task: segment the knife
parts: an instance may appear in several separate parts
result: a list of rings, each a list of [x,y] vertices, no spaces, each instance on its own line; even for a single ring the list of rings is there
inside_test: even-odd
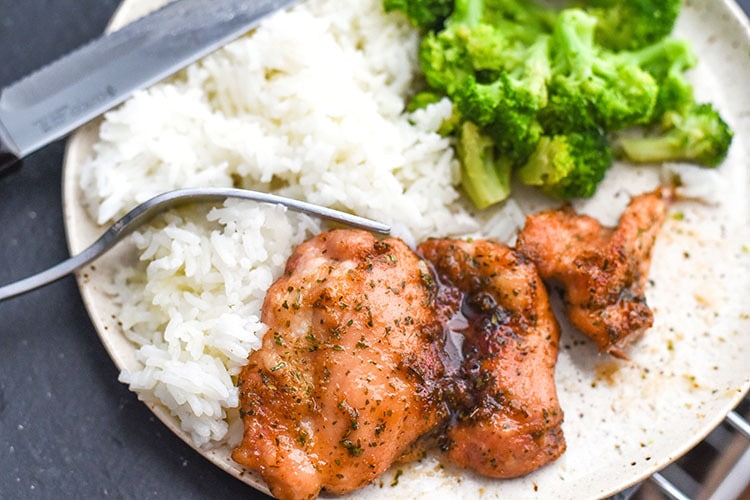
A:
[[[174,0],[165,6],[117,31],[102,36],[62,58],[3,89],[0,94],[0,173],[23,157],[60,138],[128,98],[134,91],[152,85],[252,29],[267,15],[292,5],[297,0]]]

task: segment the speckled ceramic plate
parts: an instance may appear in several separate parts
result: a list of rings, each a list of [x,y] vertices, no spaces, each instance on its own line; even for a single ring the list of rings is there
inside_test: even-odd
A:
[[[714,101],[736,131],[736,140],[713,188],[714,203],[678,203],[663,229],[656,246],[647,296],[656,318],[653,328],[630,352],[632,361],[626,362],[598,355],[591,343],[565,325],[556,376],[561,404],[565,412],[564,430],[569,448],[559,460],[524,478],[513,480],[491,480],[441,465],[436,456],[390,471],[374,484],[356,493],[357,498],[441,498],[592,498],[610,496],[643,479],[678,458],[705,437],[741,399],[750,384],[750,254],[749,220],[750,96],[750,29],[741,8],[728,0],[687,0],[676,34],[690,39],[699,55],[701,65],[691,73],[699,99]],[[118,368],[135,368],[134,347],[124,338],[118,326],[117,311],[101,287],[116,266],[125,265],[134,257],[133,250],[126,244],[79,274],[80,289],[95,327]],[[82,207],[78,184],[78,169],[96,139],[98,127],[94,123],[76,133],[69,143],[65,165],[64,198],[65,219],[71,252],[78,253],[101,232]],[[618,165],[612,170],[595,198],[579,208],[609,224],[614,223],[631,195],[655,187],[659,175],[654,169]],[[198,451],[227,472],[261,490],[268,491],[258,477],[231,461],[229,448]],[[125,0],[111,25],[117,27],[157,6],[161,0]],[[165,408],[151,404],[152,411],[184,441],[191,442]]]

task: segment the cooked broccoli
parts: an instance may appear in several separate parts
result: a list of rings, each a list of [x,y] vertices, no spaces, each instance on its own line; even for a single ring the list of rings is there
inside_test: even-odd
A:
[[[590,5],[587,12],[598,19],[596,34],[597,43],[611,50],[630,50],[639,49],[657,42],[671,34],[682,7],[682,0],[588,0],[583,3]]]
[[[659,85],[659,93],[652,117],[652,127],[646,130],[646,136],[642,138],[623,138],[619,144],[626,157],[632,161],[644,163],[656,163],[668,161],[688,161],[711,167],[716,166],[725,159],[733,138],[732,131],[715,108],[709,104],[696,103],[692,86],[685,77],[685,71],[697,65],[697,58],[687,42],[671,38],[667,38],[635,52],[627,53],[627,57],[635,60],[655,78]]]
[[[419,54],[421,67],[428,84],[435,89],[439,89],[451,96],[455,90],[461,88],[469,76],[473,76],[484,83],[495,80],[501,72],[510,72],[517,76],[521,72],[526,72],[534,63],[529,64],[526,58],[533,57],[536,63],[542,62],[542,70],[549,73],[548,46],[546,41],[539,38],[548,36],[541,31],[522,25],[512,25],[507,23],[502,28],[496,18],[501,17],[501,13],[489,9],[499,2],[480,0],[456,0],[454,11],[446,21],[444,29],[426,34],[422,41]],[[534,54],[540,51],[544,54]]]
[[[558,12],[551,8],[537,4],[532,1],[518,0],[484,0],[482,22],[498,27],[503,32],[511,34],[516,38],[524,41],[528,44],[533,44],[538,33],[550,33]],[[458,5],[461,0],[456,0]]]
[[[563,134],[576,131],[598,130],[599,126],[593,113],[589,102],[583,94],[573,87],[567,86],[550,84],[549,93],[547,105],[538,112],[537,117],[546,134]]]
[[[629,160],[641,163],[658,163],[672,161],[687,161],[710,167],[716,167],[725,159],[733,138],[733,133],[731,129],[711,104],[696,104],[682,112],[668,112],[664,114],[658,129],[641,138],[621,138],[620,147]]]
[[[540,37],[550,34],[558,13],[550,8],[539,6],[533,2],[521,0],[455,0],[455,10],[446,22],[446,29],[453,30],[479,29],[470,37],[472,42],[496,47],[493,58],[500,63],[495,65],[509,71],[524,62],[523,56],[527,48],[537,44]],[[472,52],[473,63],[477,69],[487,64],[479,59],[487,52]]]
[[[469,59],[465,39],[456,30],[444,30],[438,33],[430,32],[423,39],[420,46],[419,55],[420,63],[425,79],[430,87],[449,95],[462,86],[467,78],[475,72]]]
[[[510,194],[511,165],[496,154],[496,149],[493,140],[482,134],[478,126],[469,121],[465,121],[461,126],[457,144],[457,153],[461,168],[461,182],[463,189],[477,208],[482,209],[506,199]]]
[[[534,149],[543,131],[536,117],[539,101],[538,97],[522,86],[514,85],[507,73],[503,73],[497,80],[489,84],[478,83],[472,76],[455,96],[455,103],[463,117],[480,125],[485,133],[494,140],[500,152],[514,165],[523,164]]]
[[[439,32],[426,35],[421,46],[420,57],[425,77],[429,85],[446,93],[454,102],[458,112],[463,118],[480,126],[482,133],[492,138],[501,154],[515,164],[522,164],[533,150],[542,130],[535,116],[547,103],[547,84],[550,76],[549,35],[534,34],[534,43],[528,46],[523,41],[484,22],[488,16],[500,16],[499,10],[489,11],[490,7],[496,7],[495,3],[482,0],[457,0],[454,12],[446,22],[445,28]],[[506,7],[514,2],[505,0]]]
[[[571,105],[575,109],[581,106],[580,96],[587,101],[593,118],[600,126],[609,131],[617,130],[648,122],[652,115],[659,89],[655,79],[630,58],[600,48],[594,43],[595,18],[581,10],[572,8],[563,10],[558,17],[552,37],[553,66],[550,92],[556,94],[559,105],[564,105],[564,96],[572,96],[576,98]]]
[[[544,136],[540,140],[537,147],[526,164],[517,170],[517,178],[524,184],[540,187],[544,192],[554,197],[565,200],[589,197],[593,196],[599,183],[612,163],[612,153],[606,137],[598,131],[592,130],[585,132],[576,132],[565,135]]]
[[[633,51],[624,51],[620,52],[654,76],[659,81],[663,80],[668,74],[677,72],[683,73],[697,64],[697,57],[688,41],[671,37],[667,37],[646,47]]]
[[[450,14],[453,8],[453,0],[383,0],[383,4],[385,12],[398,11],[403,12],[412,24],[417,27],[428,29],[438,28]]]
[[[513,62],[509,60],[509,45],[508,40],[502,32],[497,28],[488,24],[481,23],[472,27],[462,27],[457,31],[465,36],[466,52],[468,59],[475,73],[489,76],[507,66],[513,67]]]
[[[455,136],[463,188],[480,209],[508,197],[510,176],[514,173],[523,182],[564,200],[592,196],[613,160],[611,141],[619,131],[639,126],[647,137],[622,139],[618,145],[622,153],[634,161],[649,162],[686,160],[713,167],[726,156],[733,132],[710,105],[697,105],[686,72],[698,62],[688,43],[669,37],[681,9],[681,0],[576,0],[575,7],[556,9],[521,0],[384,0],[387,10],[404,10],[415,25],[425,28],[418,56],[428,89],[414,97],[408,108],[412,110],[447,96],[453,103],[453,114],[438,132]]]
[[[455,104],[462,116],[480,125],[485,133],[494,139],[500,152],[515,165],[524,163],[535,147],[542,133],[542,129],[536,117],[539,110],[547,104],[547,82],[549,75],[548,38],[540,37],[538,42],[526,50],[525,62],[513,71],[500,71],[494,80],[488,83],[479,83],[474,76],[468,77],[462,86],[456,89],[453,94]]]
[[[655,78],[659,86],[659,91],[652,117],[652,121],[658,121],[666,111],[682,111],[692,106],[694,102],[693,88],[685,76],[685,72],[697,65],[697,57],[688,42],[669,37],[654,44],[634,52],[623,53],[623,57],[626,57],[640,66]]]

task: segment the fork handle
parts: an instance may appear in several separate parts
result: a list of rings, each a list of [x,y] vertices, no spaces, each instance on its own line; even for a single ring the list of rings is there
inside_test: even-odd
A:
[[[53,282],[77,270],[93,261],[142,224],[149,221],[156,215],[166,209],[189,203],[204,202],[215,202],[229,198],[251,200],[256,202],[282,205],[292,210],[316,216],[350,226],[387,235],[392,230],[388,225],[325,207],[268,193],[232,188],[186,188],[160,194],[137,206],[109,227],[95,242],[78,254],[44,271],[8,285],[0,286],[0,301],[28,292]]]
[[[8,136],[7,132],[3,126],[2,122],[0,122],[0,173],[2,173],[15,164],[20,160],[19,156],[15,153],[15,148],[11,147],[11,142]]]

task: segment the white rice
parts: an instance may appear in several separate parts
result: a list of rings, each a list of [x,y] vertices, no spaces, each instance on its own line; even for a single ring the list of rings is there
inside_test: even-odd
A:
[[[92,159],[82,168],[81,185],[92,216],[101,224],[109,223],[139,202],[168,189],[191,186],[235,186],[272,192],[348,211],[396,225],[399,234],[415,242],[426,237],[474,233],[479,226],[464,206],[457,189],[458,167],[448,140],[435,132],[452,107],[445,101],[409,116],[403,109],[414,84],[418,35],[399,15],[384,15],[380,0],[309,0],[294,9],[274,16],[252,34],[235,42],[165,82],[139,93],[104,119]],[[294,246],[321,229],[318,221],[286,214],[283,209],[229,201],[217,208],[196,207],[171,213],[134,236],[141,265],[123,270],[113,279],[112,296],[121,307],[120,320],[127,336],[137,347],[142,369],[120,375],[142,399],[166,404],[198,446],[226,439],[228,413],[239,404],[235,379],[250,352],[258,347],[265,329],[259,318],[265,290],[280,273]],[[508,225],[499,224],[498,234],[506,236]]]
[[[259,206],[247,202],[227,201],[223,207],[207,210],[202,206],[167,214],[154,226],[136,234],[134,238],[142,265],[135,268],[125,268],[114,277],[113,296],[121,308],[120,321],[128,338],[138,346],[136,357],[144,366],[141,370],[122,373],[120,379],[146,401],[160,401],[169,408],[198,445],[223,439],[228,431],[227,410],[238,406],[238,396],[233,379],[239,372],[251,350],[258,348],[266,327],[260,322],[260,311],[266,289],[280,273],[292,247],[320,229],[319,222],[303,215],[289,216],[283,207]]]

